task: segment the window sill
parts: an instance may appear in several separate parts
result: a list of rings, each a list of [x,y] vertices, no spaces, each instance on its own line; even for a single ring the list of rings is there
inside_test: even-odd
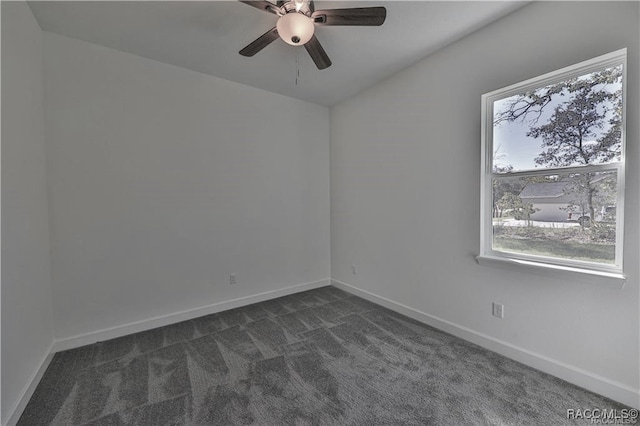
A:
[[[512,270],[523,270],[555,278],[563,278],[602,285],[612,288],[619,289],[623,289],[626,282],[626,275],[619,273],[615,273],[572,267],[548,264],[525,260],[506,258],[494,256],[480,255],[475,258],[478,264],[501,267]]]

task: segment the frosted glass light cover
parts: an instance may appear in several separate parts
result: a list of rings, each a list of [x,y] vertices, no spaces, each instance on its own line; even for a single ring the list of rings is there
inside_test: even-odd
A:
[[[314,31],[314,22],[308,17],[300,13],[289,13],[279,18],[277,22],[277,30],[280,37],[287,43],[291,45],[304,45],[312,38]]]

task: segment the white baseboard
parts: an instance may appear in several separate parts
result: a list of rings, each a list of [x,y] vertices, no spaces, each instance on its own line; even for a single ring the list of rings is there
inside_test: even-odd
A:
[[[301,284],[221,302],[187,310],[173,313],[105,329],[61,339],[54,341],[53,353],[75,348],[90,344],[160,327],[235,308],[252,304],[308,290],[330,285],[330,279],[327,279]]]
[[[52,341],[45,353],[41,361],[39,366],[30,378],[28,382],[20,394],[18,399],[14,406],[9,411],[4,419],[2,419],[2,425],[7,426],[12,426],[16,424],[39,383],[42,378],[52,359],[54,354],[53,350],[54,342]]]
[[[340,281],[332,279],[331,284],[338,288],[400,313],[416,320],[500,354],[534,368],[557,377],[566,381],[634,408],[640,408],[640,390],[595,374],[579,368],[509,343],[471,329],[431,315]]]

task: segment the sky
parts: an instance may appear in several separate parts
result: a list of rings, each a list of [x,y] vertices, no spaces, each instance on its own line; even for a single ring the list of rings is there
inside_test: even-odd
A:
[[[525,136],[531,126],[526,122],[503,122],[493,128],[493,141],[494,165],[504,166],[509,165],[513,166],[514,171],[518,171],[531,170],[537,168],[534,159],[541,151],[541,140]],[[550,114],[546,113],[538,122],[545,123],[548,119]],[[498,105],[505,100],[501,100],[494,103],[494,110],[498,110]],[[552,110],[554,106],[548,105],[547,109]]]

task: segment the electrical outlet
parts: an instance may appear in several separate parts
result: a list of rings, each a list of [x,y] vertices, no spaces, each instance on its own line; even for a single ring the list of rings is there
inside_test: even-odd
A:
[[[503,317],[504,319],[504,305],[500,304],[494,302],[492,305],[492,315],[502,319]]]
[[[229,282],[231,286],[232,285],[236,284],[236,274],[232,274],[231,273],[230,278]]]
[[[354,274],[357,274],[357,269],[356,265],[353,265],[351,266],[352,274],[356,275]]]

